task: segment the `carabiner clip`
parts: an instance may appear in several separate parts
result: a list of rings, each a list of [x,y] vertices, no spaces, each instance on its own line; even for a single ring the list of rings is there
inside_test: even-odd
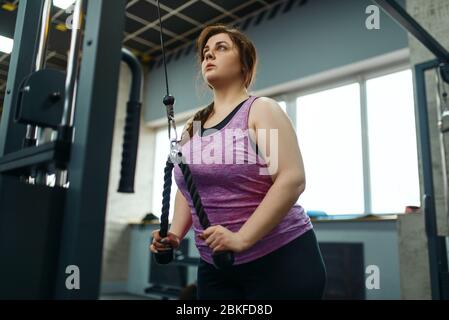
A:
[[[178,141],[178,138],[176,128],[176,124],[174,119],[169,119],[168,124],[168,135],[170,143],[173,140]],[[174,138],[172,140],[172,132],[174,134]]]
[[[174,139],[170,141],[170,158],[172,162],[173,163],[177,164],[181,163],[182,159],[182,154],[180,150],[179,141],[178,141]]]

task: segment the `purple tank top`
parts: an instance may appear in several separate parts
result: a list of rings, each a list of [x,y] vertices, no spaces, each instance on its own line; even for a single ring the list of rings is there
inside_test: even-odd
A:
[[[211,225],[221,225],[234,232],[238,231],[256,209],[263,199],[273,183],[268,171],[266,162],[256,151],[248,130],[248,118],[250,109],[257,96],[250,96],[224,126],[218,130],[206,130],[204,136],[199,135],[200,130],[194,125],[194,136],[180,148],[190,169],[204,208]],[[280,223],[265,236],[244,252],[235,253],[235,265],[249,262],[265,255],[283,246],[312,228],[312,223],[302,207],[296,204],[289,211]],[[212,251],[197,235],[203,232],[180,168],[175,164],[174,171],[174,177],[179,189],[187,200],[191,210],[196,244],[202,259],[209,263],[213,264]]]

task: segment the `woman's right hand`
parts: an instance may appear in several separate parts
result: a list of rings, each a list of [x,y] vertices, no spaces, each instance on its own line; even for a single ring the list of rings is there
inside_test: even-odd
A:
[[[180,243],[180,241],[179,237],[172,233],[168,232],[167,237],[163,238],[162,239],[159,233],[159,229],[152,232],[153,239],[150,248],[151,252],[156,253],[158,253],[158,251],[162,251],[167,250],[171,248],[175,249],[179,247]]]

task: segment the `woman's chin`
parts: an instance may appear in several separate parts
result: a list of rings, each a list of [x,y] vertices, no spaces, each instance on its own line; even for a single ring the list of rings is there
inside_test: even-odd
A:
[[[207,76],[206,74],[205,80],[207,84],[213,87],[215,87],[219,82],[219,77],[215,76]]]

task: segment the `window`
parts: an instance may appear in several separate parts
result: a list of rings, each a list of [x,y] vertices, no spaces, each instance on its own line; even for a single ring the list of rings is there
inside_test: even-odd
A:
[[[328,215],[339,214],[358,214],[367,213],[382,214],[403,213],[407,205],[420,206],[419,178],[412,75],[411,69],[405,70],[367,79],[360,77],[359,81],[350,84],[297,97],[296,104],[296,129],[306,172],[306,189],[297,202],[308,211],[325,211]]]
[[[412,75],[411,69],[368,78],[360,76],[354,81],[347,84],[311,93],[297,94],[289,94],[288,98],[279,99],[278,103],[293,121],[297,133],[306,172],[306,189],[297,202],[307,211],[324,211],[327,215],[350,214],[382,214],[403,213],[406,206],[420,206],[419,178]],[[161,212],[164,169],[169,150],[167,129],[158,130],[156,135],[153,203],[153,213],[159,217]],[[177,187],[173,179],[171,198],[170,221],[172,217]],[[185,124],[178,124],[179,135]],[[296,108],[286,108],[287,104],[294,106],[296,102]]]
[[[358,83],[348,85],[299,97],[297,101],[297,128],[298,140],[303,158],[306,174],[306,189],[297,201],[307,210],[315,210],[324,211],[328,214],[337,214],[360,213],[364,211],[362,151],[360,105],[360,87]]]
[[[284,112],[287,112],[286,107],[286,103],[285,101],[282,101],[278,102],[278,103]]]
[[[420,206],[419,196],[420,198],[416,132],[414,108],[412,74],[411,69],[371,79],[366,81],[369,147],[370,160],[371,200],[373,213],[404,212],[406,205]]]
[[[162,197],[164,182],[164,170],[167,158],[169,154],[170,146],[168,135],[168,129],[166,128],[157,131],[155,139],[154,157],[155,161],[154,166],[152,206],[152,213],[160,218],[162,207]],[[174,211],[175,198],[177,189],[177,185],[172,174],[172,181],[170,201],[169,220],[171,222]],[[186,122],[182,123],[177,123],[177,129],[178,139],[179,139]]]

